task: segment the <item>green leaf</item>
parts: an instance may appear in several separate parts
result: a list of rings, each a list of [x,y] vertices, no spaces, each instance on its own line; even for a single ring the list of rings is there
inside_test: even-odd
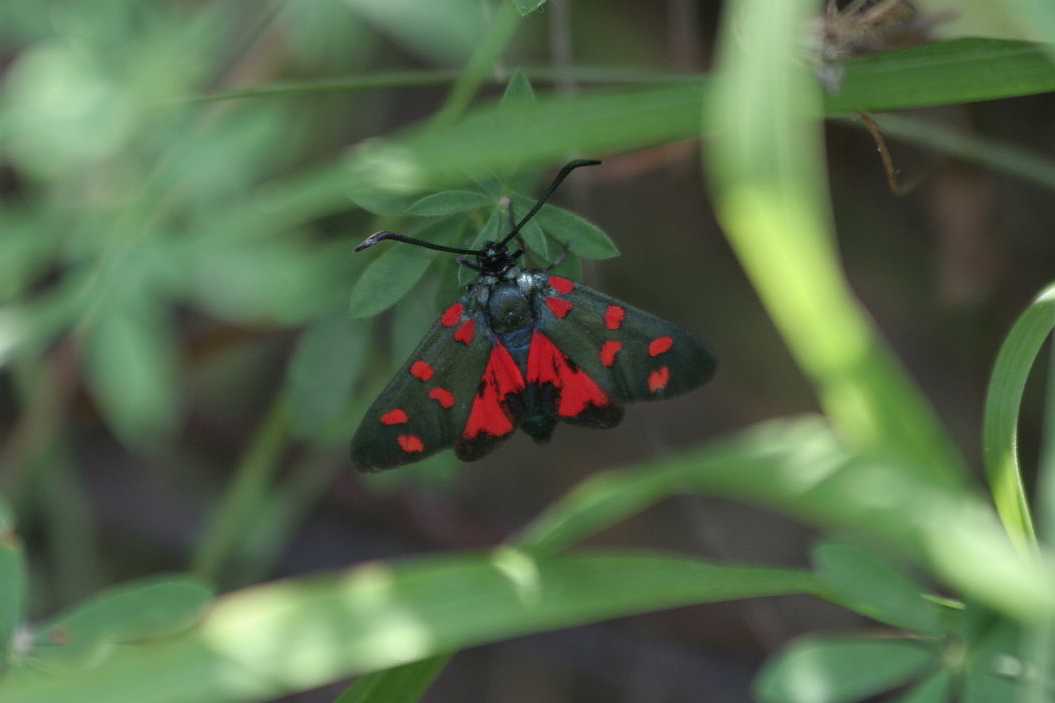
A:
[[[540,8],[547,0],[515,0],[515,2],[517,9],[522,15],[526,15]]]
[[[975,640],[968,642],[967,659],[962,677],[963,703],[991,703],[995,701],[1010,701],[1021,700],[1017,696],[1022,678],[1031,674],[1030,669],[1033,665],[1022,661],[1022,645],[1017,626],[1009,622],[997,620]],[[1050,688],[1045,685],[1045,694],[1050,695]]]
[[[238,197],[253,185],[259,173],[265,169],[265,162],[284,150],[275,150],[275,144],[282,143],[286,149],[294,148],[287,132],[289,106],[274,104],[265,109],[247,109],[244,105],[220,114],[207,129],[193,130],[181,135],[179,147],[171,149],[167,158],[160,161],[158,178],[165,190],[179,192],[198,207],[210,206],[222,200]]]
[[[345,160],[274,182],[262,193],[269,207],[239,202],[212,218],[211,226],[218,231],[273,233],[304,221],[305,217],[337,212],[345,208],[350,192],[361,205],[372,196],[432,188],[474,174],[502,170],[509,162],[553,163],[573,152],[586,154],[628,150],[698,136],[701,130],[714,128],[710,108],[712,79],[693,76],[667,79],[659,86],[586,91],[574,96],[550,96],[511,112],[492,102],[475,109],[453,123],[414,128],[399,137],[382,142],[372,140],[359,147]],[[1022,95],[1055,91],[1055,70],[1047,62],[1045,49],[1038,45],[983,39],[929,43],[934,61],[922,64],[917,58],[898,64],[896,51],[850,61],[840,95],[827,97],[829,115],[865,109],[878,110],[909,103],[916,106],[977,101],[1007,96],[1010,84]],[[374,208],[379,213],[398,214],[419,196],[408,196],[402,207]],[[880,82],[888,87],[881,104],[871,98]],[[890,62],[873,71],[874,62]]]
[[[534,218],[541,228],[558,242],[568,244],[572,252],[578,256],[590,259],[604,259],[619,255],[618,249],[604,231],[577,214],[553,205],[545,205]]]
[[[438,260],[437,265],[435,304],[429,311],[433,318],[438,317],[449,304],[464,294],[464,283],[461,279],[465,267],[452,260],[441,264]]]
[[[649,462],[640,466],[598,473],[581,482],[560,500],[552,504],[521,533],[517,544],[535,554],[553,554],[688,488],[727,495],[745,495],[723,481],[727,477],[750,476],[750,486],[759,489],[750,496],[753,501],[773,504],[783,492],[776,478],[816,475],[825,475],[847,461],[847,455],[826,424],[817,418],[809,417],[761,424],[692,452],[660,462]],[[714,480],[709,486],[706,478]]]
[[[0,496],[0,670],[11,656],[17,630],[22,624],[25,618],[25,604],[27,573],[22,543],[16,531],[13,516],[5,500]]]
[[[483,247],[487,243],[501,240],[508,233],[507,226],[507,213],[505,209],[498,207],[494,207],[491,211],[484,225],[473,239],[468,248],[477,250]]]
[[[507,108],[517,109],[526,104],[531,104],[536,102],[536,97],[532,86],[529,80],[521,69],[517,68],[513,73],[510,78],[501,99],[501,104]],[[535,0],[529,0],[536,3],[536,7],[542,3]]]
[[[946,668],[931,675],[912,685],[904,695],[893,699],[890,703],[948,703],[954,684],[954,673]]]
[[[377,672],[366,674],[358,678],[333,703],[417,703],[434,680],[450,660],[449,654],[434,657]]]
[[[521,69],[517,68],[512,74],[498,103],[497,110],[515,120],[517,115],[521,110],[536,105],[537,99],[533,88],[527,77]],[[504,194],[510,190],[518,190],[519,182],[525,178],[525,171],[522,167],[522,160],[514,157],[506,159],[502,164],[491,169],[498,178],[499,184],[499,192]]]
[[[420,216],[441,216],[450,215],[472,209],[494,206],[494,198],[486,194],[474,191],[456,190],[449,190],[425,196],[408,207],[405,212],[409,215]]]
[[[374,25],[383,28],[384,32],[411,51],[421,53],[443,64],[455,63],[459,64],[466,59],[484,36],[486,25],[484,14],[485,7],[472,0],[448,0],[442,3],[434,3],[403,5],[394,3],[390,0],[348,0],[347,6]]]
[[[498,169],[513,160],[536,164],[557,161],[574,152],[586,154],[620,151],[699,136],[700,131],[716,127],[710,107],[714,79],[692,77],[656,86],[590,91],[572,97],[550,96],[510,113],[495,102],[479,107],[457,122],[438,128],[414,129],[402,138],[383,144],[373,143],[351,156],[349,167],[361,184],[384,182],[405,187],[421,187],[452,173],[470,173]],[[990,39],[962,39],[928,44],[923,47],[876,54],[850,61],[839,94],[824,96],[826,114],[979,101],[1055,91],[1055,71],[1041,45]],[[801,63],[801,45],[796,45],[795,64]]]
[[[527,249],[541,257],[542,261],[547,264],[551,261],[549,248],[549,240],[538,224],[534,220],[530,220],[520,229],[520,234]]]
[[[983,458],[995,505],[1009,534],[1022,549],[1029,549],[1035,537],[1028,499],[1025,494],[1017,448],[1018,417],[1027,380],[1042,345],[1055,327],[1055,284],[1042,291],[1016,321],[1002,344],[994,365],[986,395],[982,432]]]
[[[799,570],[724,565],[678,556],[637,551],[591,551],[539,561],[520,551],[506,547],[487,553],[444,555],[397,562],[374,562],[340,573],[277,582],[230,594],[213,602],[200,626],[167,642],[119,653],[96,668],[60,678],[42,677],[3,687],[3,703],[53,703],[57,700],[98,703],[126,700],[148,703],[217,700],[265,700],[360,673],[401,665],[473,645],[528,633],[683,605],[765,595],[815,592],[819,584],[811,574]]]
[[[49,669],[90,666],[112,653],[113,646],[172,635],[185,630],[197,622],[212,597],[212,592],[197,580],[183,576],[160,576],[111,588],[66,613],[41,625],[34,634],[35,645],[32,654],[34,659]]]
[[[389,241],[388,248],[369,264],[352,289],[349,306],[352,317],[366,317],[375,315],[396,303],[415,285],[436,256],[436,252],[420,247]],[[464,226],[464,217],[451,217],[426,225],[414,234],[417,238],[436,243],[445,244],[457,238]]]
[[[937,663],[934,650],[917,640],[904,639],[834,636],[809,638],[791,644],[764,665],[755,682],[755,692],[761,703],[847,703],[860,700],[902,684]]]
[[[288,399],[292,426],[299,435],[317,438],[324,434],[328,425],[348,404],[353,385],[359,378],[370,339],[371,325],[367,322],[340,317],[318,320],[303,332],[294,351],[289,368],[287,382],[289,393]]]
[[[84,351],[88,362],[89,378],[100,406],[114,431],[126,441],[136,444],[161,440],[173,431],[178,413],[175,348],[168,322],[160,302],[142,298],[136,301],[129,295],[113,298],[99,308],[93,323],[83,336]]]
[[[200,305],[219,317],[253,323],[263,320],[296,325],[328,308],[339,289],[343,293],[346,283],[338,279],[345,269],[334,265],[334,258],[348,251],[342,247],[310,247],[303,241],[290,237],[248,241],[239,239],[219,242],[214,237],[202,237],[189,244],[190,256],[189,270],[191,291]]]
[[[826,112],[876,111],[933,105],[972,102],[1055,91],[1055,71],[1044,45],[1025,42],[975,38],[960,38],[946,41],[932,42],[898,51],[878,53],[846,62],[846,73],[838,93],[825,96]]]
[[[842,596],[841,603],[872,618],[910,631],[936,635],[946,630],[938,606],[926,598],[922,587],[887,561],[862,548],[844,543],[824,542],[814,548],[813,559],[819,570],[818,575]]]
[[[355,205],[372,214],[380,216],[391,216],[402,215],[416,202],[421,198],[417,195],[404,193],[396,193],[374,188],[356,189],[349,193],[349,197]]]
[[[582,280],[583,272],[580,259],[576,256],[569,253],[561,259],[560,263],[552,267],[550,270],[553,274],[560,275],[576,280]]]

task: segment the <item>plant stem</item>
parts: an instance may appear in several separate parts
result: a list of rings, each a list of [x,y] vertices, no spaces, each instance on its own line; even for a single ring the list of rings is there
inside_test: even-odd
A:
[[[266,498],[266,493],[288,436],[289,424],[285,398],[280,393],[262,421],[254,438],[238,467],[226,494],[192,561],[191,571],[206,580],[215,580],[224,564],[239,543],[242,534]]]

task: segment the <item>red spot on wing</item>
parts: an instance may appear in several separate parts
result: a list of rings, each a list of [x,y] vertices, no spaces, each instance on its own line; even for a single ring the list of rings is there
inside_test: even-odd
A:
[[[585,372],[573,364],[563,352],[547,337],[536,328],[533,333],[528,359],[528,383],[550,384],[559,391],[559,399],[557,405],[557,414],[563,417],[576,417],[590,404],[600,407],[610,404],[610,399],[603,389]]]
[[[661,366],[650,373],[648,380],[648,384],[650,392],[656,392],[665,388],[669,381],[670,377],[669,367],[665,366]]]
[[[441,324],[447,327],[451,327],[458,323],[461,318],[463,307],[460,302],[455,302],[448,307],[443,314],[440,319]]]
[[[669,336],[661,336],[654,339],[649,343],[648,352],[650,356],[656,356],[665,352],[670,349],[674,342],[673,338]]]
[[[424,451],[424,444],[419,436],[411,434],[404,434],[397,437],[397,441],[402,450],[406,452],[420,452]]]
[[[606,340],[602,346],[600,353],[600,359],[603,365],[608,366],[613,366],[617,352],[622,348],[622,342],[615,340]]]
[[[604,314],[604,321],[606,328],[614,330],[619,329],[626,313],[625,308],[611,303]]]
[[[495,436],[502,436],[514,430],[514,418],[504,401],[507,395],[521,391],[525,386],[523,377],[514,359],[504,345],[496,343],[492,349],[462,434],[464,439],[473,439],[482,432]]]
[[[448,408],[452,407],[455,401],[454,395],[448,389],[441,387],[435,387],[430,390],[428,394],[428,398],[435,400],[444,408]]]
[[[401,424],[407,422],[408,418],[407,413],[403,410],[399,408],[395,408],[381,415],[380,420],[381,424],[390,425]]]
[[[472,342],[474,331],[474,318],[469,318],[458,328],[454,334],[454,338],[455,340],[467,345]]]
[[[570,293],[574,288],[574,281],[565,277],[555,275],[551,275],[549,278],[549,283],[552,288],[560,293],[565,294]]]
[[[429,380],[434,375],[434,370],[430,363],[423,360],[417,360],[412,365],[410,369],[411,375],[420,380],[425,381]]]
[[[547,297],[546,302],[554,314],[559,318],[564,318],[572,308],[573,304],[569,301],[561,298],[553,297]]]

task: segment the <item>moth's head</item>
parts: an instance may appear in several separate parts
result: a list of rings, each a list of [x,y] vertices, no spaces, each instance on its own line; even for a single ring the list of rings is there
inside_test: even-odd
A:
[[[482,248],[475,254],[477,263],[481,273],[500,276],[514,266],[522,251],[510,252],[504,243],[492,241],[484,244]]]

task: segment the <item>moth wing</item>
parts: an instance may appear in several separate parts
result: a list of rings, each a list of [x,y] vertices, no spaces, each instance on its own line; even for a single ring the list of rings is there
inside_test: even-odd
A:
[[[450,306],[432,326],[420,344],[367,411],[352,440],[351,455],[353,466],[361,471],[376,472],[419,460],[455,444],[460,437],[470,412],[493,345],[483,312],[468,310],[465,297]]]
[[[700,386],[712,377],[716,368],[716,360],[712,352],[693,334],[666,320],[629,305],[582,284],[557,276],[549,276],[550,288],[538,306],[539,327],[567,356],[570,360],[605,389],[617,401],[655,400],[676,396]]]
[[[491,346],[484,369],[479,376],[471,406],[460,435],[454,445],[455,454],[464,461],[476,460],[487,454],[512,434],[519,421],[519,399],[526,386],[521,370],[511,353],[499,340]]]

